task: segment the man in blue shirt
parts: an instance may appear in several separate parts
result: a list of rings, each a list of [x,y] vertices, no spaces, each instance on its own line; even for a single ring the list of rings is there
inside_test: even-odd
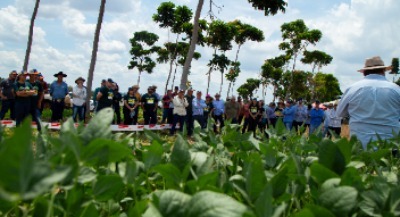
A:
[[[313,133],[322,123],[324,118],[324,112],[320,107],[320,103],[317,99],[315,102],[315,107],[311,109],[310,114],[310,124],[309,135]]]
[[[213,115],[215,122],[215,124],[218,124],[219,121],[220,128],[221,130],[224,126],[224,120],[223,116],[225,112],[225,103],[224,101],[220,99],[220,94],[216,93],[218,94],[215,94],[215,100],[213,100],[214,111],[212,112],[214,113]],[[214,131],[217,132],[217,127],[218,126],[214,125]]]
[[[379,56],[366,59],[365,67],[359,70],[364,75],[364,79],[351,85],[344,93],[337,108],[337,115],[340,117],[345,117],[350,116],[350,122],[349,124],[351,136],[355,135],[361,142],[364,149],[366,149],[368,142],[377,140],[378,136],[382,139],[388,139],[393,137],[393,132],[398,136],[400,129],[400,125],[399,121],[400,115],[400,87],[397,85],[386,80],[384,73],[392,67],[386,66]]]
[[[192,103],[193,119],[197,121],[203,129],[206,128],[204,116],[204,108],[208,107],[207,106],[205,102],[206,101],[201,98],[202,97],[202,93],[201,91],[197,91],[196,96],[197,97],[193,99]]]
[[[292,100],[288,100],[285,105],[285,109],[283,111],[283,115],[284,115],[283,119],[283,123],[285,124],[286,129],[290,131],[292,128],[293,122],[295,115],[296,108],[292,105],[293,103],[293,101]]]
[[[63,117],[63,113],[65,105],[64,101],[65,97],[68,93],[68,86],[63,80],[64,77],[68,76],[61,71],[53,76],[57,78],[57,80],[50,85],[50,94],[52,97],[51,109],[52,111],[51,121],[53,122],[57,121],[61,121]]]

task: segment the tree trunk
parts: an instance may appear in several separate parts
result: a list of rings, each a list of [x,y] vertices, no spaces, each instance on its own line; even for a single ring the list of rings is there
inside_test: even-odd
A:
[[[196,44],[198,40],[199,25],[199,21],[201,13],[202,8],[204,3],[204,0],[199,0],[195,15],[193,29],[191,42],[189,50],[187,55],[186,58],[181,78],[180,88],[185,90],[187,89],[186,84],[188,80],[189,68],[190,68],[193,57],[195,50]]]
[[[141,75],[141,71],[139,71],[138,79],[137,84],[138,86],[140,83]]]
[[[211,79],[211,75],[213,67],[214,66],[210,66],[208,74],[208,81],[206,94],[209,94],[209,88]]]
[[[98,21],[96,27],[93,43],[92,53],[89,71],[88,72],[87,87],[86,108],[86,116],[88,119],[90,112],[90,101],[92,93],[92,85],[93,81],[94,73],[97,57],[98,48],[100,33],[101,28],[105,10],[106,0],[101,0],[101,3],[99,11]]]
[[[232,80],[231,82],[230,80],[227,93],[227,97],[229,97],[230,92],[232,84]]]
[[[172,73],[173,68],[173,64],[174,60],[172,58],[170,61],[170,68],[168,76],[165,87],[165,95],[167,92],[168,86]]]
[[[31,50],[33,39],[33,34],[34,24],[39,7],[40,3],[40,0],[36,0],[36,1],[33,13],[31,19],[29,31],[27,46],[26,51],[23,68],[24,71],[27,71],[28,69],[29,61]]]
[[[221,76],[221,82],[220,86],[219,95],[221,95],[222,94],[222,90],[224,78],[224,69],[222,69]]]
[[[175,63],[175,67],[174,74],[171,86],[171,89],[174,90],[174,84],[175,80],[178,67],[178,64],[176,60]]]

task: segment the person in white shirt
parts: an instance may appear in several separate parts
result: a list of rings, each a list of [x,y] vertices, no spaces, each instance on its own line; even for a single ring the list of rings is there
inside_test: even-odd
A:
[[[85,100],[87,95],[87,91],[83,84],[85,81],[85,79],[81,77],[80,77],[76,79],[75,83],[77,84],[73,89],[73,118],[74,122],[77,122],[77,116],[79,116],[79,120],[82,121],[84,121],[85,106]]]
[[[177,123],[179,123],[179,131],[182,132],[186,117],[187,113],[186,108],[189,104],[187,100],[184,96],[184,90],[180,90],[178,93],[178,95],[174,97],[173,101],[174,107],[173,112],[174,116],[174,120],[172,126],[170,130],[170,135],[174,135],[176,128]]]
[[[341,135],[341,129],[342,117],[339,117],[337,114],[337,102],[335,102],[332,108],[328,110],[326,115],[326,119],[328,119],[328,130],[327,134],[330,139],[333,135],[332,134],[331,132],[335,133],[336,135],[333,136],[339,136]]]

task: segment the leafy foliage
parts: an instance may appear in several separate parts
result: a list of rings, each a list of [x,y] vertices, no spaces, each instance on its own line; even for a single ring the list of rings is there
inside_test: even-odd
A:
[[[391,150],[398,147],[400,135],[390,140],[371,143],[367,151],[362,150],[361,144],[355,139],[348,140],[343,138],[331,140],[312,135],[308,138],[285,130],[284,125],[279,121],[275,129],[269,129],[270,138],[261,142],[257,140],[249,133],[242,134],[237,131],[238,125],[227,125],[218,136],[211,129],[203,131],[199,128],[195,129],[195,142],[191,145],[179,134],[174,143],[151,131],[143,132],[152,144],[148,145],[137,144],[134,135],[113,134],[105,133],[101,139],[89,135],[111,123],[112,117],[112,110],[102,110],[86,128],[82,127],[75,128],[71,119],[64,123],[59,137],[44,130],[41,135],[33,135],[29,119],[8,135],[0,128],[2,142],[0,148],[0,215],[5,216],[165,216],[350,216],[398,216],[400,212],[400,193],[398,172],[400,159],[391,154]],[[372,147],[380,147],[376,152]]]

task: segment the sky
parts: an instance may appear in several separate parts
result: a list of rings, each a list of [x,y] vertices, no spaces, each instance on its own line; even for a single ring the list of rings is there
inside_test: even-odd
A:
[[[285,13],[280,13],[274,16],[264,16],[264,12],[255,10],[247,0],[214,0],[213,12],[217,18],[227,22],[237,19],[261,29],[266,37],[263,42],[248,42],[243,45],[239,57],[241,64],[241,71],[234,90],[248,78],[259,78],[260,69],[265,60],[284,53],[277,47],[282,41],[280,25],[302,18],[310,29],[319,29],[323,35],[321,41],[315,46],[308,46],[308,50],[322,50],[334,58],[331,64],[322,68],[323,73],[331,73],[338,78],[342,91],[363,77],[357,70],[363,67],[366,58],[380,55],[386,65],[390,65],[392,58],[400,56],[399,38],[400,34],[400,24],[398,16],[400,9],[400,0],[288,0],[288,6]],[[47,83],[54,80],[53,74],[62,71],[68,75],[66,83],[73,86],[75,79],[80,76],[87,78],[91,56],[94,33],[101,0],[41,0],[35,24],[32,50],[30,58],[29,69],[35,68],[43,74]],[[97,87],[102,79],[111,78],[119,84],[122,93],[137,82],[138,73],[136,69],[131,70],[127,68],[131,57],[129,53],[130,47],[129,38],[133,37],[134,32],[144,30],[155,33],[160,37],[157,46],[175,38],[172,34],[168,36],[168,31],[159,27],[151,18],[163,0],[107,0],[101,35],[93,85]],[[6,77],[10,71],[22,69],[28,37],[29,25],[34,6],[36,0],[0,0],[0,77]],[[206,74],[208,70],[207,64],[212,55],[212,48],[196,48],[203,56],[198,60],[193,60],[190,78],[194,89],[205,92],[207,85]],[[148,85],[157,85],[159,93],[163,93],[169,69],[169,64],[157,64],[152,74],[142,73],[139,92],[146,92]],[[210,94],[219,92],[220,72],[212,72]],[[187,5],[195,13],[198,0],[170,0],[177,5]],[[259,98],[272,99],[272,88],[266,88],[266,95],[262,97],[261,90],[257,94]],[[205,1],[201,17],[208,19],[209,1]],[[232,50],[226,53],[229,58],[234,59],[237,46],[235,44]],[[298,62],[296,68],[311,71],[311,66],[302,64]],[[224,81],[222,96],[226,95],[228,81]],[[179,86],[181,70],[179,68],[175,84]],[[388,80],[393,80],[393,75],[387,75]]]

